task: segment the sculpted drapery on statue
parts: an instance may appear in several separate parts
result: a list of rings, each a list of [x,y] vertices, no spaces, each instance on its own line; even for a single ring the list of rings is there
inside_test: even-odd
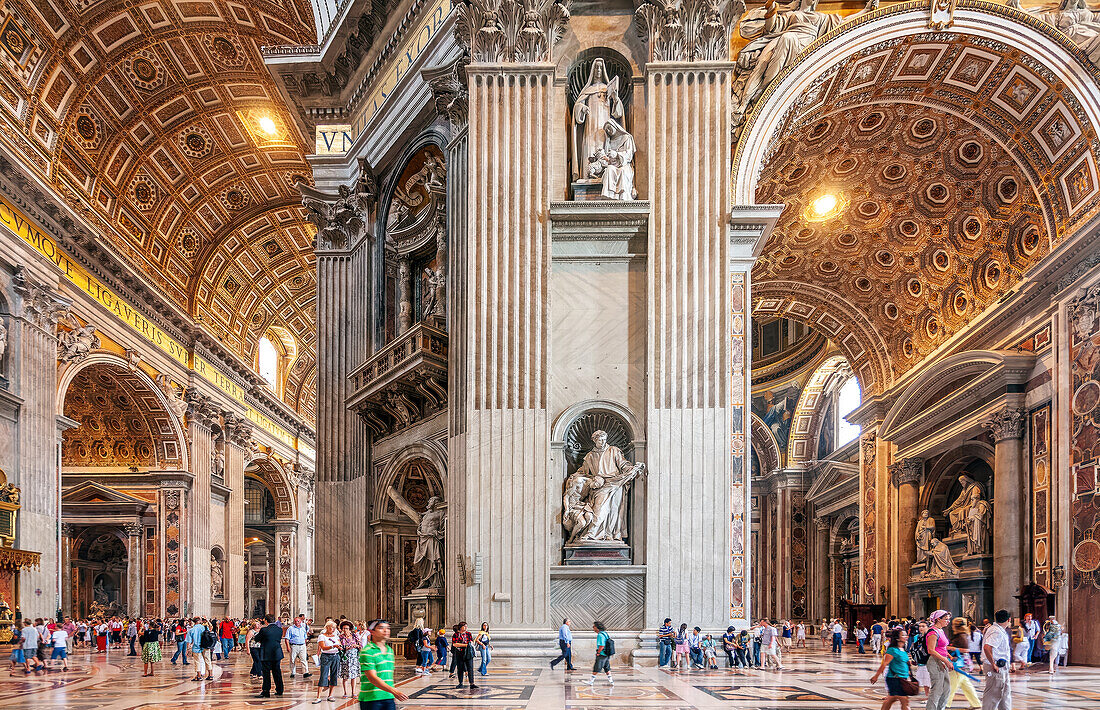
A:
[[[605,148],[606,137],[605,128],[611,118],[622,120],[624,113],[624,108],[619,93],[619,77],[610,78],[603,58],[597,58],[592,64],[586,85],[582,88],[574,104],[572,113],[574,144],[574,164],[573,169],[574,181],[586,177],[591,159]]]
[[[589,541],[622,543],[627,534],[625,508],[626,499],[625,490],[628,484],[644,471],[644,464],[629,462],[618,447],[608,445],[606,433],[600,429],[592,433],[593,448],[585,456],[579,469],[567,478],[563,498],[563,524],[569,534],[567,543]]]
[[[775,0],[768,0],[764,7],[754,9],[740,22],[740,34],[750,42],[742,48],[737,57],[737,75],[740,86],[735,95],[738,104],[734,117],[735,126],[740,124],[769,84],[801,54],[813,41],[829,32],[848,20],[877,8],[879,0],[868,0],[863,10],[847,17],[817,11],[818,0],[800,0],[797,9],[784,12],[777,12]]]
[[[1038,8],[1022,8],[1019,0],[1007,0],[1006,5],[1032,14],[1039,19],[1057,29],[1078,45],[1086,54],[1090,62],[1100,66],[1100,12],[1091,11],[1086,0],[1061,0],[1057,9],[1049,11]]]
[[[932,540],[935,534],[935,519],[931,517],[927,509],[922,511],[921,516],[917,522],[915,531],[916,559],[917,562],[923,562],[931,550],[932,544]]]
[[[967,534],[968,530],[970,511],[982,497],[982,487],[978,482],[965,475],[960,475],[958,480],[963,489],[959,495],[948,507],[944,512],[948,516],[951,534]]]
[[[419,579],[417,587],[421,589],[442,588],[444,583],[442,548],[446,520],[443,501],[437,496],[429,497],[424,514],[419,512],[391,485],[387,489],[387,493],[397,507],[417,525],[418,540],[414,558],[414,563]]]

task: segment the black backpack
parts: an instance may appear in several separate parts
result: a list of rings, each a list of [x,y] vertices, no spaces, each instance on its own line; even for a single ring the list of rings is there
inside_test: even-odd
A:
[[[927,647],[927,638],[929,633],[935,633],[930,629],[924,636],[914,643],[911,654],[913,661],[918,665],[926,665],[930,657]]]
[[[613,656],[615,653],[615,644],[612,638],[608,635],[605,642],[603,651],[603,655],[609,657]]]
[[[216,644],[216,639],[212,631],[205,627],[200,638],[200,648],[204,650],[213,648]]]

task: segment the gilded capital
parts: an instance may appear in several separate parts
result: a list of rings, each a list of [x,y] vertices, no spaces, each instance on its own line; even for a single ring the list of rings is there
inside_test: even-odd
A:
[[[1026,411],[1022,408],[1015,408],[1007,407],[994,414],[989,420],[982,422],[982,426],[990,430],[993,434],[995,442],[1013,439],[1022,439],[1026,420]]]
[[[892,481],[894,485],[899,487],[904,484],[914,483],[919,484],[923,471],[923,459],[917,458],[903,458],[889,466]]]

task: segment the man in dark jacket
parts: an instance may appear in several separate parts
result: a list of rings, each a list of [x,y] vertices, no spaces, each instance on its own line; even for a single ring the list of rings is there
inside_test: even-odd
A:
[[[257,697],[262,698],[270,697],[272,675],[274,677],[276,696],[282,696],[284,689],[281,668],[281,662],[284,656],[282,649],[282,630],[274,624],[274,616],[269,614],[264,620],[264,625],[253,639],[260,644],[260,656],[263,672],[263,680],[261,692]]]

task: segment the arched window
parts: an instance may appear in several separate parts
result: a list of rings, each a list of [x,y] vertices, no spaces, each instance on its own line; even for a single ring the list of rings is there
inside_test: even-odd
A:
[[[837,427],[837,447],[843,446],[859,437],[861,428],[846,421],[845,417],[861,405],[861,394],[857,378],[852,376],[840,387],[837,398],[837,412],[838,416]]]
[[[259,374],[268,384],[273,389],[278,390],[279,355],[272,341],[266,335],[258,341],[258,361],[257,365]]]

